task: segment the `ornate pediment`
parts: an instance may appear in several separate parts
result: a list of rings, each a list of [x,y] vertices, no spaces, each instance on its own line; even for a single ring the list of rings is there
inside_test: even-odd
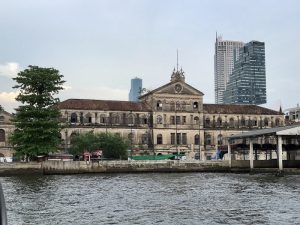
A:
[[[200,91],[186,83],[185,82],[185,77],[183,69],[177,70],[174,69],[171,76],[171,82],[168,83],[160,87],[141,96],[140,99],[147,99],[149,96],[154,95],[161,95],[159,94],[166,95],[177,95],[178,97],[191,95],[199,97],[205,95]]]
[[[193,95],[202,96],[203,94],[203,93],[189,85],[181,81],[178,82],[174,81],[176,82],[171,82],[165,85],[160,88],[156,89],[156,91],[152,93],[155,94],[163,94],[180,95]]]

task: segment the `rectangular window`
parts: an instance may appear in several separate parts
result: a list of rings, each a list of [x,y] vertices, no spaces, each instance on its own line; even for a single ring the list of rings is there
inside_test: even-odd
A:
[[[183,145],[187,144],[187,133],[182,133],[182,144],[185,144]]]
[[[178,145],[181,144],[181,133],[177,133],[177,137],[176,140]]]
[[[170,118],[170,122],[173,126],[175,123],[175,118],[176,117],[172,116]]]
[[[180,116],[176,116],[176,124],[180,124]]]
[[[185,124],[186,124],[186,116],[183,116],[182,119],[182,123]]]
[[[171,144],[174,145],[175,143],[175,133],[171,133]]]

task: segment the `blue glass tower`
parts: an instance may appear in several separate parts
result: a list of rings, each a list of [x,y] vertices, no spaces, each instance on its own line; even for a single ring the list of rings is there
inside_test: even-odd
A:
[[[129,94],[129,101],[136,102],[138,101],[138,97],[140,96],[140,93],[142,89],[142,79],[136,77],[136,78],[131,79],[131,88]]]
[[[239,55],[238,60],[234,62],[234,68],[227,85],[227,88],[224,94],[224,104],[252,104],[256,105],[263,104],[267,102],[266,95],[266,81],[265,58],[265,46],[264,42],[255,41],[251,41],[239,50]]]

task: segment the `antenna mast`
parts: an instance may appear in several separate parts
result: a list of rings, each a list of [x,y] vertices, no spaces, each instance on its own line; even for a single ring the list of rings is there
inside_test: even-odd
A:
[[[177,72],[178,70],[178,48],[177,50]]]

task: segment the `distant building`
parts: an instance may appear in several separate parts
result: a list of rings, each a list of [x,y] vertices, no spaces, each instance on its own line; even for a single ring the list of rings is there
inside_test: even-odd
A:
[[[129,101],[136,102],[138,101],[138,96],[139,98],[142,88],[142,79],[135,77],[137,78],[131,79],[131,88],[129,94]]]
[[[266,81],[265,58],[265,46],[264,42],[255,41],[251,41],[240,48],[238,53],[239,55],[236,59],[234,63],[234,68],[227,84],[226,90],[224,93],[224,104],[249,104],[258,105],[267,103],[266,94]]]
[[[218,104],[222,104],[224,103],[223,98],[223,94],[226,89],[228,81],[233,69],[235,57],[239,56],[238,52],[240,48],[244,46],[244,42],[234,41],[222,40],[221,36],[217,37],[216,36],[215,49],[215,54],[214,58],[215,62],[214,65],[215,87],[215,103]]]
[[[300,122],[300,107],[298,103],[297,106],[292,108],[285,109],[284,112],[286,121],[289,122],[293,123],[294,122]]]

